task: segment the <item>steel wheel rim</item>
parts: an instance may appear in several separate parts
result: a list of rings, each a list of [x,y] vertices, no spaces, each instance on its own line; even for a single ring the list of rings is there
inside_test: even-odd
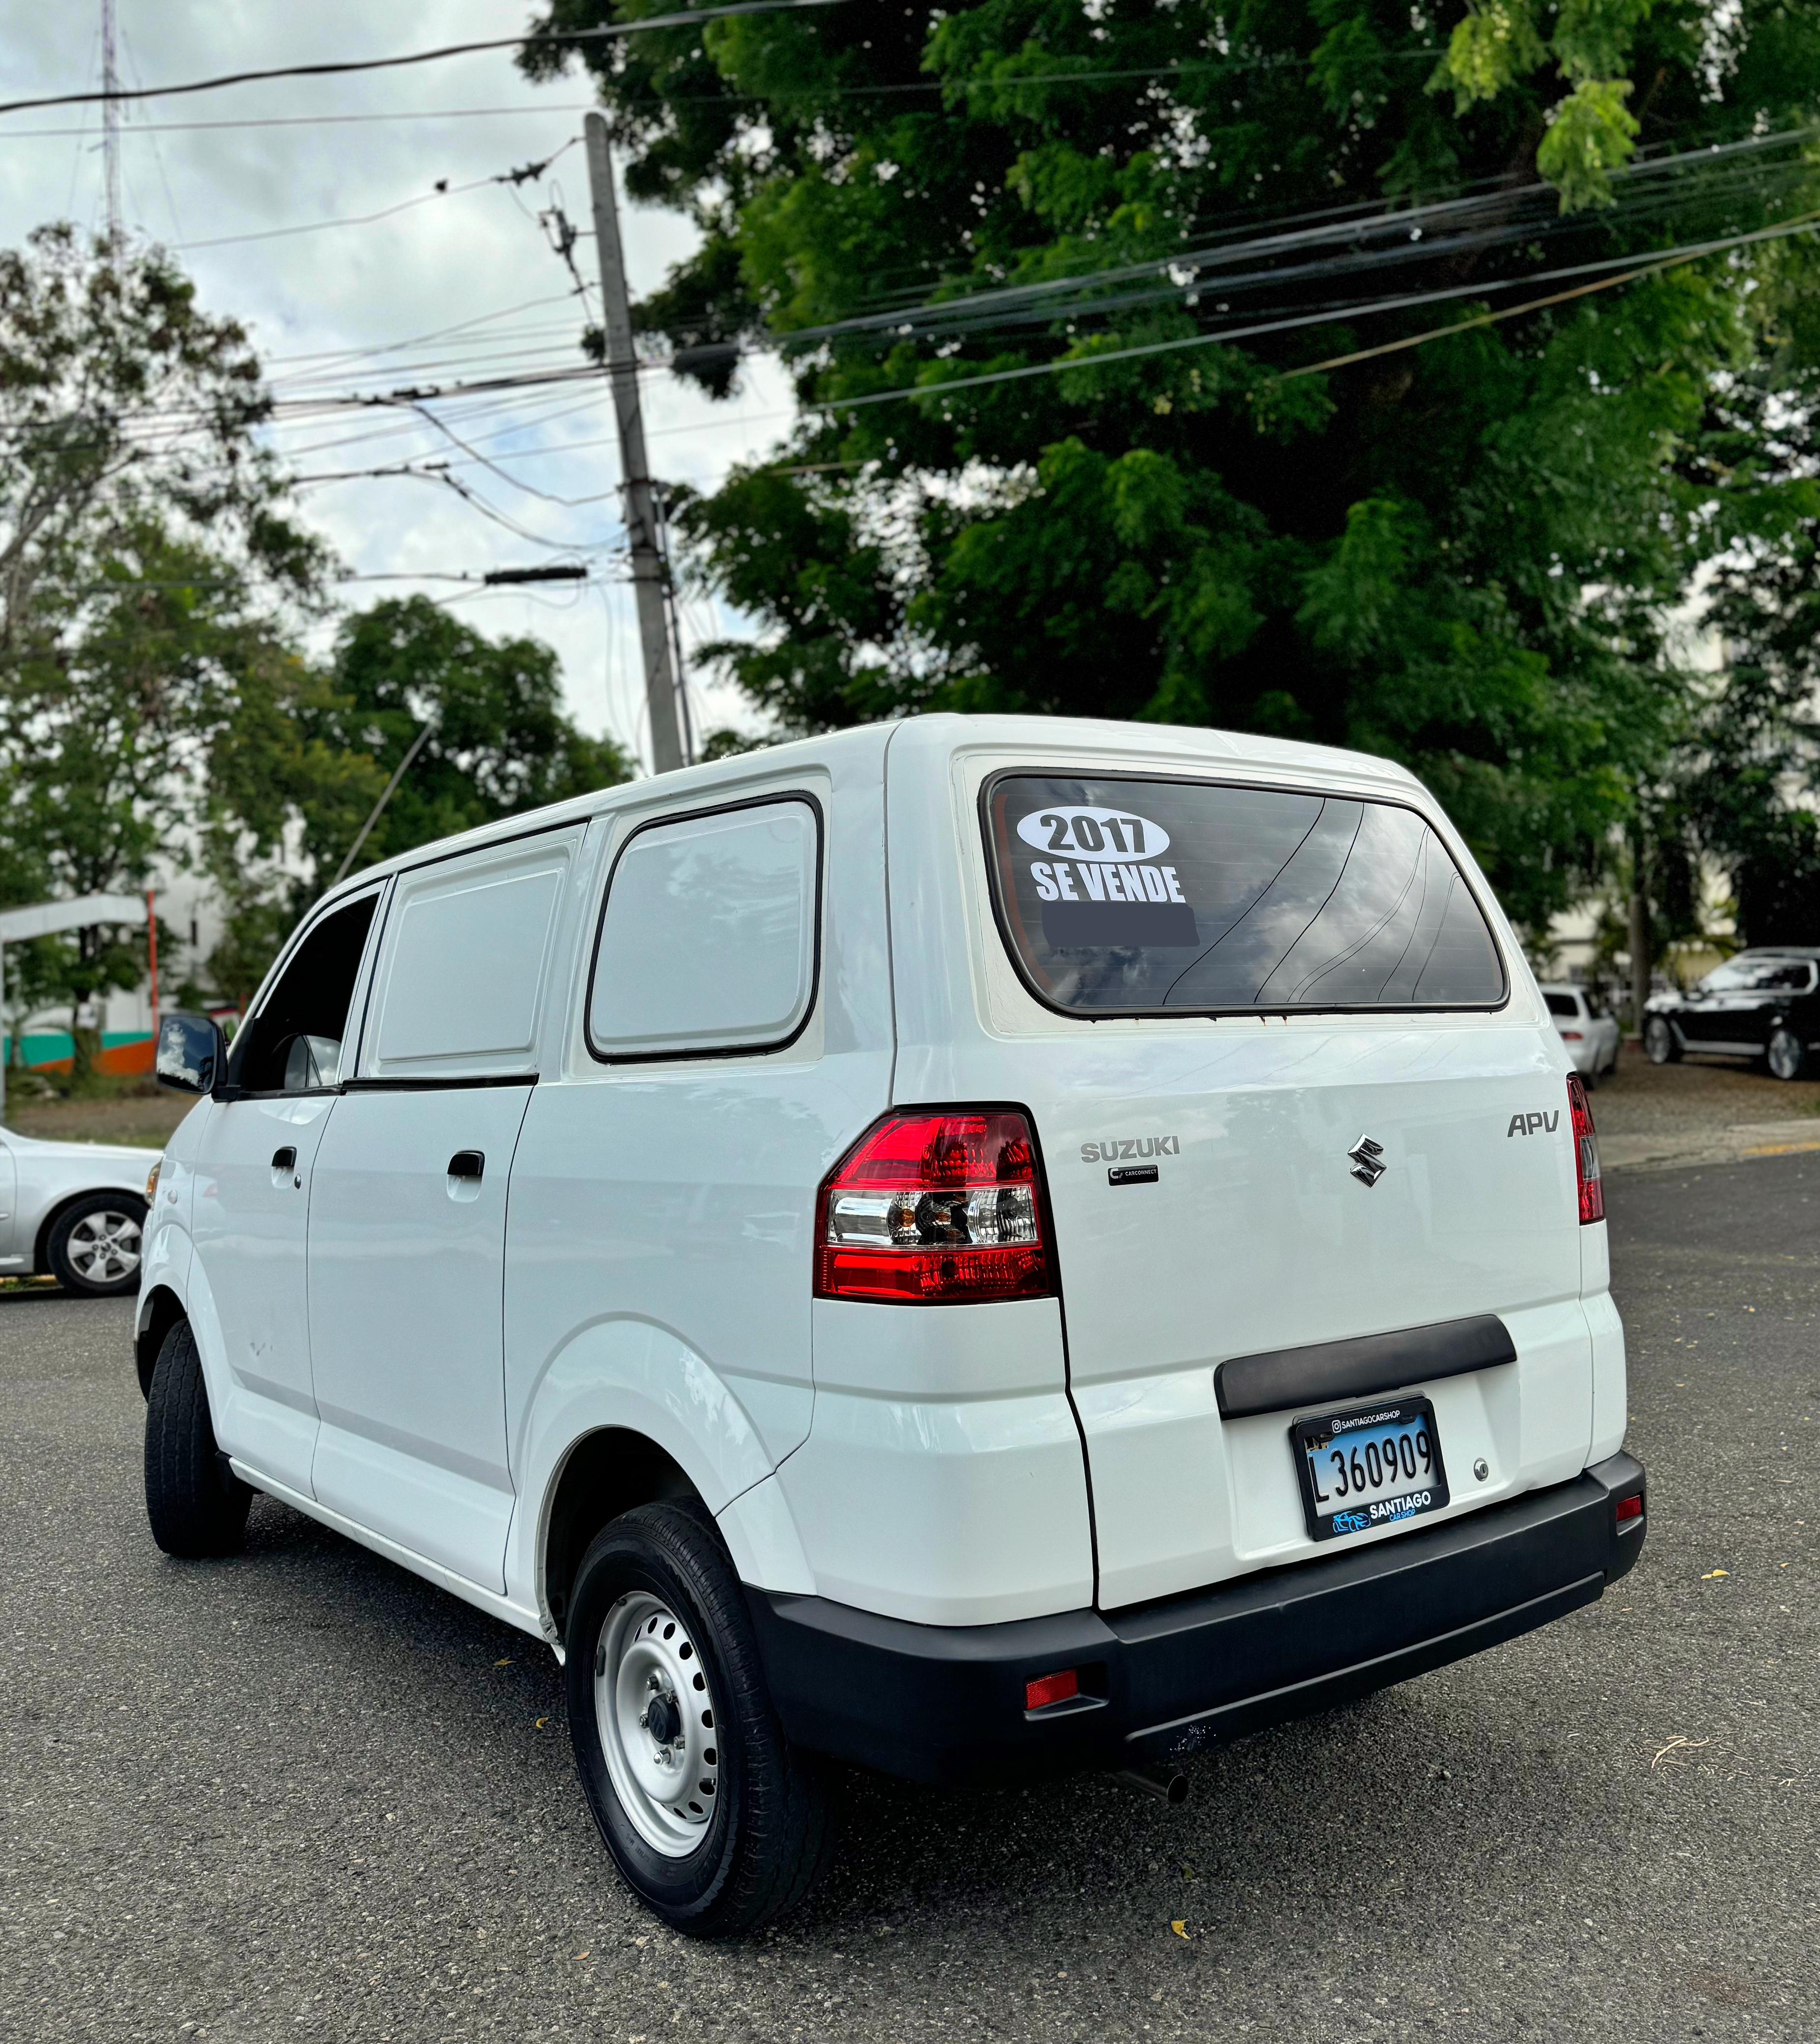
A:
[[[135,1216],[123,1211],[104,1210],[83,1216],[71,1228],[66,1242],[66,1254],[72,1270],[85,1281],[97,1285],[115,1284],[137,1270],[140,1261],[141,1224]]]
[[[1645,1050],[1653,1062],[1664,1062],[1671,1041],[1668,1025],[1657,1020],[1650,1024],[1645,1033]]]
[[[664,1857],[680,1860],[698,1849],[712,1819],[720,1769],[713,1697],[700,1653],[689,1628],[658,1596],[635,1590],[622,1596],[611,1607],[603,1624],[594,1662],[594,1697],[597,1728],[609,1775],[620,1808],[644,1842]]]
[[[1799,1045],[1787,1032],[1778,1032],[1771,1039],[1768,1047],[1768,1059],[1772,1074],[1780,1079],[1787,1079],[1792,1077],[1799,1065]]]

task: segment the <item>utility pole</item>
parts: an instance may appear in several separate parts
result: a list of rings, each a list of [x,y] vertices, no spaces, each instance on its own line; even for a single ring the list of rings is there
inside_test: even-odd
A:
[[[655,770],[660,774],[687,764],[678,712],[678,688],[670,632],[670,586],[654,486],[649,474],[625,272],[606,125],[602,115],[591,111],[585,119],[586,145],[605,310],[606,364],[614,393],[624,477],[623,489],[644,669]]]
[[[120,159],[120,102],[117,96],[119,88],[116,47],[116,0],[102,0],[102,132],[106,219],[109,243],[117,241],[121,229],[121,192]]]

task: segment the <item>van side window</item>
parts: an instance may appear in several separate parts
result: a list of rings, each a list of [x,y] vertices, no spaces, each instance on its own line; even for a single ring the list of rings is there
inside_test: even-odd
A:
[[[263,1005],[236,1042],[228,1072],[229,1082],[251,1093],[308,1093],[337,1085],[349,1010],[365,943],[378,897],[374,892],[324,916],[309,932],[290,959]]]
[[[674,1056],[779,1047],[800,1032],[813,1001],[818,947],[820,821],[819,811],[806,797],[787,797],[650,825],[634,833],[619,855],[610,875],[590,980],[588,1009],[589,1047],[601,1058]]]
[[[401,874],[396,884],[375,981],[373,1030],[365,1068],[374,1076],[443,1077],[527,1071],[534,1062],[540,991],[578,828]]]

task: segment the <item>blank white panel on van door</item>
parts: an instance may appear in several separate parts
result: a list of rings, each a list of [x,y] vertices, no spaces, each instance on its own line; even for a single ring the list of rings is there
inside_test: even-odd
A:
[[[787,1041],[805,1020],[814,983],[819,841],[817,816],[806,801],[784,799],[656,824],[632,836],[612,870],[590,991],[589,1035],[593,1050],[605,1058],[686,1055],[706,1050],[752,1048]]]
[[[313,1470],[318,1500],[417,1554],[497,1591],[513,1503],[504,1420],[503,1295],[506,1197],[513,1154],[536,1072],[536,1029],[564,883],[581,826],[427,865],[398,876],[382,944],[370,1024],[358,1065],[317,1157],[309,1219],[309,1336],[321,1425]]]
[[[535,1046],[540,987],[577,832],[572,832],[401,876],[388,922],[365,1070],[374,1076],[478,1075],[528,1068]]]

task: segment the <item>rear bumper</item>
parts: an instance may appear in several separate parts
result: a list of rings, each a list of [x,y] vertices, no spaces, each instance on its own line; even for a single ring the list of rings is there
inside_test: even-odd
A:
[[[1588,1604],[1634,1563],[1645,1537],[1643,1520],[1618,1531],[1617,1504],[1645,1490],[1641,1466],[1621,1453],[1561,1485],[1363,1548],[1145,1605],[968,1627],[921,1626],[816,1599],[747,1590],[771,1693],[787,1735],[801,1745],[902,1777],[947,1785],[1171,1758],[1351,1699],[1511,1639]],[[1078,1670],[1082,1696],[1035,1712],[1023,1708],[1027,1682],[1067,1668]]]

